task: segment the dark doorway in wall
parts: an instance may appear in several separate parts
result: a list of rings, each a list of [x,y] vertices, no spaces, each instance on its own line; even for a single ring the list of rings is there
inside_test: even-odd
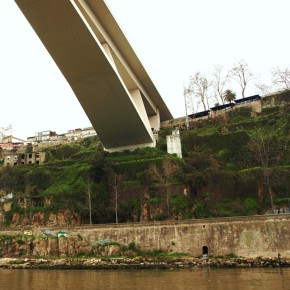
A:
[[[202,249],[202,255],[208,255],[208,247],[207,246],[203,246]]]

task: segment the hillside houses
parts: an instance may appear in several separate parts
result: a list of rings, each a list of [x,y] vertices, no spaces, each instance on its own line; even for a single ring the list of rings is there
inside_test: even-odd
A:
[[[33,144],[47,142],[63,142],[76,141],[81,139],[84,138],[97,135],[96,132],[93,127],[88,127],[83,129],[79,128],[71,130],[69,130],[65,133],[61,134],[57,134],[56,132],[52,131],[49,130],[36,133],[35,136],[29,137],[27,138],[27,142]]]
[[[42,164],[45,160],[46,157],[44,153],[38,151],[40,145],[47,146],[64,143],[80,140],[87,137],[96,136],[96,132],[93,127],[88,127],[83,129],[77,128],[79,129],[69,130],[63,134],[57,134],[56,132],[49,130],[38,132],[33,136],[27,138],[27,141],[13,136],[4,136],[0,145],[0,161],[3,161],[4,165],[15,166],[26,164]]]
[[[11,152],[22,151],[21,149],[22,147],[26,147],[27,142],[26,141],[11,135],[9,136],[5,136],[2,138],[2,142],[0,144],[0,161],[4,159],[4,155],[8,152]]]
[[[2,138],[2,142],[0,143],[0,147],[5,150],[11,150],[18,147],[26,144],[28,142],[24,140],[11,135],[7,136],[5,136]]]

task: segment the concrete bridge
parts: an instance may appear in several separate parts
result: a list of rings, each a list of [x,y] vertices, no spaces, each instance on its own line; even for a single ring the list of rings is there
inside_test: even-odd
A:
[[[148,146],[154,146],[154,137],[153,130],[158,130],[161,122],[172,119],[171,114],[150,78],[103,0],[15,0],[21,10],[61,71],[71,87],[96,131],[106,150],[113,151]]]

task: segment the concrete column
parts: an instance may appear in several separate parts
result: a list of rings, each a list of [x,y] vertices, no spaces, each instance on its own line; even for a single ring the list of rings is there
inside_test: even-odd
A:
[[[166,136],[167,144],[167,152],[170,154],[177,154],[178,157],[182,158],[182,153],[181,142],[179,130],[174,130],[171,135]]]
[[[160,128],[160,116],[159,111],[156,107],[156,115],[150,116],[149,119],[150,124],[151,128],[152,128],[156,131],[158,131]]]

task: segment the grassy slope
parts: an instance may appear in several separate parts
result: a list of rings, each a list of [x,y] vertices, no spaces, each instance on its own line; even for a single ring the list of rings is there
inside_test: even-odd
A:
[[[243,108],[229,111],[226,116],[194,122],[191,130],[181,132],[183,153],[183,161],[171,155],[170,162],[180,168],[167,181],[163,168],[163,161],[166,156],[166,135],[170,134],[170,130],[161,131],[157,148],[138,149],[134,151],[110,154],[102,152],[101,144],[96,138],[86,139],[81,142],[46,149],[50,156],[48,162],[41,166],[25,166],[17,168],[2,168],[0,175],[0,187],[6,191],[16,193],[13,211],[26,212],[20,208],[16,200],[25,197],[32,200],[36,211],[42,209],[47,212],[63,210],[68,208],[81,214],[85,222],[88,218],[88,183],[92,191],[93,215],[93,222],[114,222],[114,192],[110,178],[113,173],[122,176],[118,189],[119,199],[119,221],[140,220],[142,206],[149,205],[151,219],[181,218],[227,216],[263,213],[269,209],[269,196],[263,177],[263,168],[249,149],[249,143],[258,136],[259,131],[272,132],[275,137],[271,154],[279,157],[269,163],[270,179],[276,205],[280,207],[288,205],[290,161],[289,152],[290,110],[288,105],[264,109],[262,113],[253,115],[250,109]],[[148,174],[153,164],[157,167],[162,178]],[[169,196],[169,209],[167,211],[166,196]],[[50,199],[50,206],[45,202]]]

